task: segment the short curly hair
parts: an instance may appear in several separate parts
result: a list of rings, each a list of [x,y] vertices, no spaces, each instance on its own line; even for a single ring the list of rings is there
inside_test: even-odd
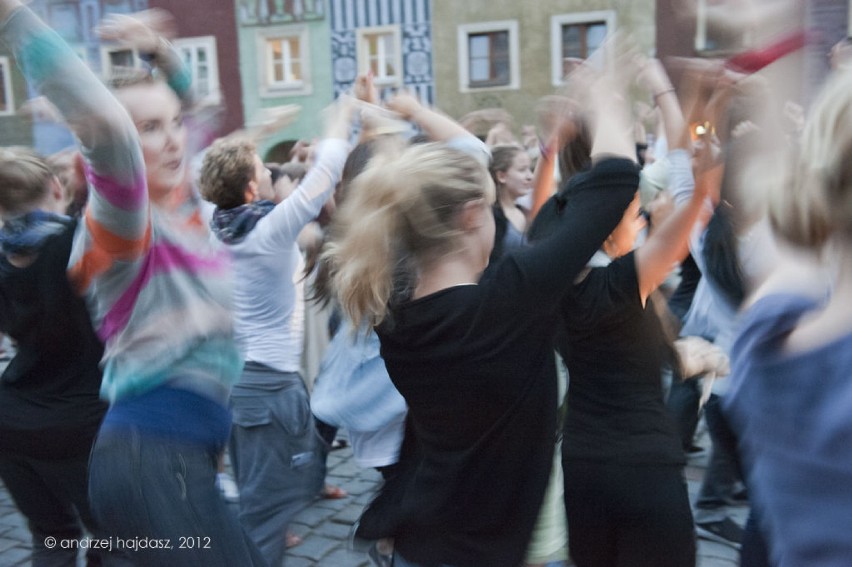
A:
[[[200,190],[203,197],[222,209],[229,209],[246,204],[244,195],[249,183],[254,180],[256,147],[253,142],[243,139],[229,139],[225,138],[216,140],[209,149],[204,158],[200,174]]]

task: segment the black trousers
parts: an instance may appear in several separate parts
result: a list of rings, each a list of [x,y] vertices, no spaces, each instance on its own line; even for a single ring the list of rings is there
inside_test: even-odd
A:
[[[563,458],[565,485],[565,499],[569,533],[569,547],[571,558],[578,567],[690,567],[696,564],[696,545],[692,516],[682,467],[675,465],[631,465],[602,463],[568,459]]]

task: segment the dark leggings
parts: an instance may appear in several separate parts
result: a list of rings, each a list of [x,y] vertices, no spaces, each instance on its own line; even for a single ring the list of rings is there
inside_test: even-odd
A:
[[[565,499],[569,532],[570,555],[578,567],[617,567],[621,566],[676,567],[695,566],[696,548],[692,516],[681,466],[674,465],[625,465],[563,459],[565,486]]]

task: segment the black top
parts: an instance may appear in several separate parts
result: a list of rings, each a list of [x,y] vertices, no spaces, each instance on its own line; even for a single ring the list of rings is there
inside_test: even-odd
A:
[[[569,374],[568,406],[564,428],[563,451],[564,458],[636,464],[684,464],[684,457],[672,419],[663,402],[661,374],[667,351],[661,326],[650,299],[642,307],[634,254],[630,253],[605,267],[591,269],[587,276],[564,298],[561,307],[568,349],[564,348]]]
[[[98,366],[103,350],[101,343],[92,327],[83,299],[73,291],[66,272],[76,223],[69,221],[69,225],[62,233],[49,237],[42,245],[34,262],[25,268],[17,268],[10,264],[4,255],[0,255],[0,328],[17,342],[17,352],[0,378],[0,450],[36,456],[60,457],[88,453],[93,438],[81,439],[80,429],[90,430],[93,436],[106,410],[106,404],[99,400],[101,373]]]
[[[396,549],[404,558],[423,564],[444,563],[461,566],[517,566],[522,560],[548,482],[555,440],[557,399],[552,339],[558,315],[556,305],[570,283],[621,218],[638,185],[638,169],[627,159],[607,159],[572,180],[579,189],[565,210],[565,220],[553,236],[532,247],[511,251],[477,285],[457,286],[403,304],[392,311],[392,318],[378,329],[382,345],[381,352],[391,378],[409,405],[408,423],[397,475],[388,482],[361,519],[360,535],[373,538],[393,535]]]

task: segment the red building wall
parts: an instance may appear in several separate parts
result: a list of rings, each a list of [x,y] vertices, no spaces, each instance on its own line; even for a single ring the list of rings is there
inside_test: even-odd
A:
[[[166,9],[175,16],[178,26],[178,37],[192,37],[212,35],[216,37],[219,81],[223,102],[225,109],[220,134],[225,134],[243,127],[244,122],[239,65],[238,41],[234,1],[227,0],[148,0],[149,7]]]

